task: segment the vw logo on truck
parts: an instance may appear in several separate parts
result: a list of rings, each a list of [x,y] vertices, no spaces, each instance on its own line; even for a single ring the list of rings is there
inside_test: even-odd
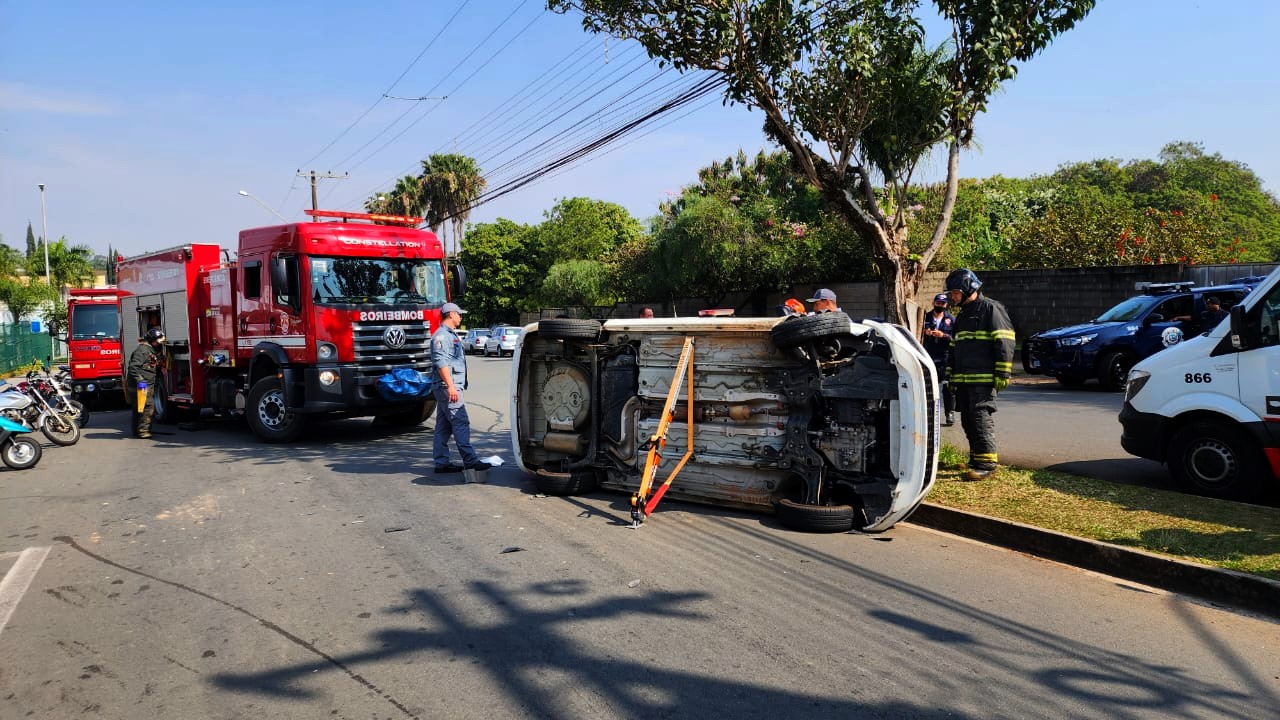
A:
[[[400,326],[394,325],[387,328],[383,334],[383,342],[388,348],[395,349],[402,348],[406,342],[406,334],[404,328]]]

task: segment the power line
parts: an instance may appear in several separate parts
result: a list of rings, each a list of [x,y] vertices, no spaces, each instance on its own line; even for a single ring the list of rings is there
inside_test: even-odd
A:
[[[467,207],[466,212],[531,184],[559,169],[586,157],[595,151],[624,136],[653,119],[690,103],[720,89],[727,81],[722,77],[711,76],[699,81],[691,88],[668,100],[658,107],[642,116],[622,124],[565,154],[501,186],[494,188],[483,194]],[[443,217],[442,221],[449,220],[453,216]]]
[[[312,157],[302,164],[304,166],[309,165],[340,140],[373,110],[380,104],[383,100],[421,59],[430,49],[436,41],[452,23],[471,0],[463,0],[447,21],[440,28],[427,44],[414,59],[372,104],[346,128]]]
[[[531,27],[546,14],[545,11],[532,19],[487,59],[473,70],[470,74],[456,85],[445,97],[454,95],[468,82],[486,67]],[[440,105],[437,103],[422,114],[397,134],[357,163],[348,169],[353,170],[377,155],[383,150],[408,132]]]
[[[430,96],[455,72],[460,68],[525,6],[532,0],[522,0],[515,8],[481,40],[439,80],[423,95]],[[348,162],[390,130],[415,108],[416,103],[402,113],[366,142],[334,165],[338,167],[345,167]],[[349,171],[359,165],[345,168]],[[439,106],[439,101],[432,108]]]
[[[584,60],[589,60],[591,56],[588,52],[577,60],[570,63],[568,68],[564,69],[542,82],[526,100],[536,102],[545,97],[566,82],[578,76],[585,67],[576,67]],[[551,73],[554,69],[581,52],[588,45],[593,44],[594,40],[589,38],[586,42],[567,55],[540,76],[525,86],[525,90],[534,85]],[[516,107],[522,104],[519,92],[500,104],[484,116],[475,122],[459,135],[465,136],[471,129],[513,101],[517,101]],[[413,171],[417,166],[416,162],[394,176],[380,183],[366,193],[376,192],[380,188],[390,183],[394,183],[402,176]],[[572,72],[569,78],[556,83],[540,95],[535,94],[558,77],[562,76],[567,72]],[[497,129],[502,127],[504,123],[500,123],[492,126],[481,134],[481,138],[490,136]],[[511,118],[521,116],[526,111],[521,111],[507,114],[507,125]],[[517,131],[522,130],[537,119],[529,121],[518,127]],[[449,144],[446,143],[435,151],[439,152]],[[473,157],[478,153],[472,152],[467,152]],[[473,142],[477,138],[468,138]],[[558,102],[566,96],[562,95]],[[599,65],[594,68],[599,71]],[[501,142],[501,138],[495,142]]]

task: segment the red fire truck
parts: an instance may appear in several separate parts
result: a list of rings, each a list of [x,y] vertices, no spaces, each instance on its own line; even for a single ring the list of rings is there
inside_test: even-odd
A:
[[[122,364],[119,313],[119,300],[126,292],[111,288],[107,289],[71,289],[68,302],[68,350],[73,392],[79,401],[91,404],[105,396],[108,391],[119,391],[121,386]]]
[[[121,261],[117,275],[119,288],[132,293],[121,298],[122,335],[131,347],[150,327],[160,327],[168,338],[168,361],[154,388],[159,419],[172,421],[203,407],[244,412],[251,430],[266,442],[287,442],[300,436],[307,418],[316,414],[371,415],[396,424],[418,424],[432,413],[435,402],[393,403],[379,395],[376,380],[396,368],[429,369],[429,336],[440,323],[440,305],[462,292],[466,277],[461,266],[447,267],[442,245],[432,232],[416,229],[421,218],[328,211],[306,211],[316,220],[241,231],[236,257],[212,244],[194,243]]]

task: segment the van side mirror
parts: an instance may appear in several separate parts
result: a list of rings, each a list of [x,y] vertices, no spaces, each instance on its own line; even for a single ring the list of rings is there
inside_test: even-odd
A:
[[[1244,350],[1252,346],[1248,342],[1245,310],[1242,305],[1234,305],[1229,312],[1230,334],[1231,345],[1238,350]]]

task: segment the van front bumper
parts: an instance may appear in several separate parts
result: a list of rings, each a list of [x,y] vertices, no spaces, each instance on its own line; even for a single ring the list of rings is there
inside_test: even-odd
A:
[[[1124,450],[1132,455],[1162,462],[1164,461],[1167,429],[1170,419],[1158,414],[1140,412],[1126,401],[1118,417],[1122,426],[1121,444]]]

